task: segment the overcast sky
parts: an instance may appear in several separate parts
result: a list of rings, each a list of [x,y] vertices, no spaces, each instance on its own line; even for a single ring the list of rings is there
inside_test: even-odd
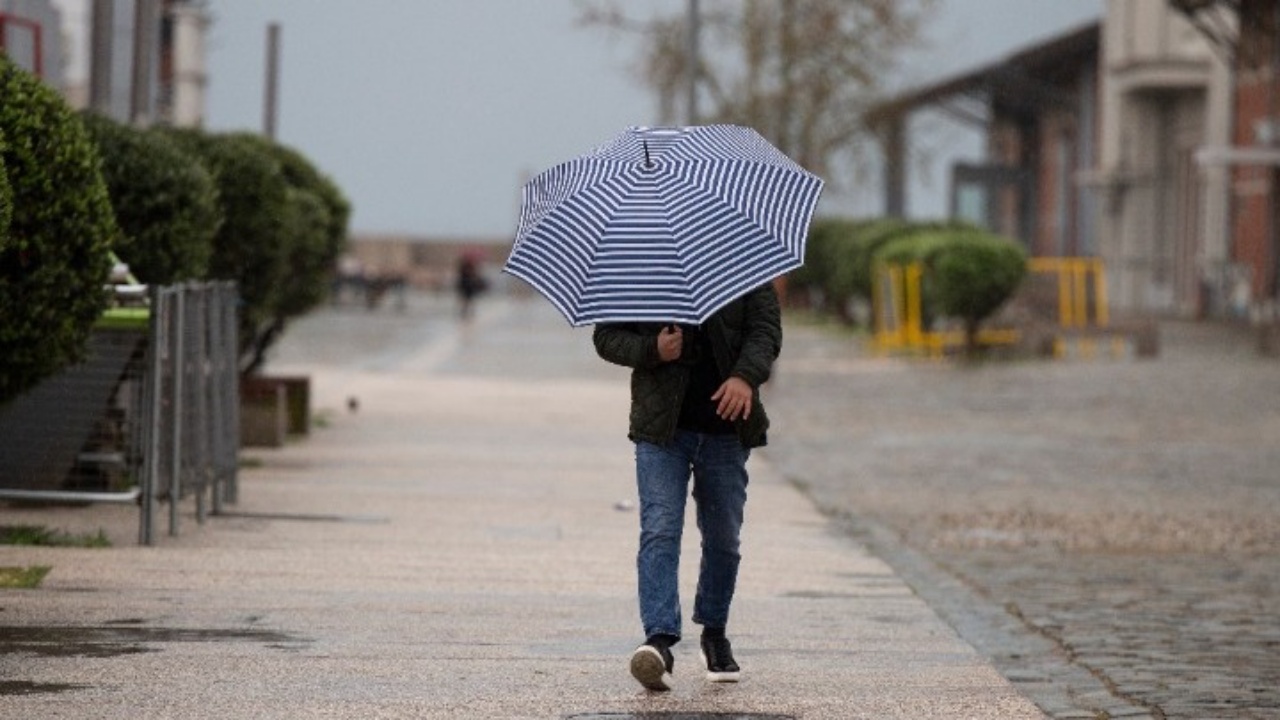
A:
[[[282,60],[278,139],[304,152],[339,184],[354,204],[353,233],[400,233],[437,237],[505,238],[513,234],[520,185],[527,176],[588,149],[629,125],[656,123],[656,104],[630,71],[636,46],[600,30],[575,27],[576,4],[571,0],[223,0],[211,0],[209,130],[262,129],[266,28],[271,21],[282,26]],[[930,27],[931,47],[916,53],[895,85],[910,86],[949,76],[1086,23],[1101,14],[1103,0],[944,0]],[[942,212],[941,180],[948,154],[973,155],[979,145],[971,134],[932,124],[922,142],[942,156],[931,164],[932,173],[917,173],[911,192],[911,212],[924,217]],[[824,197],[826,211],[865,212],[879,209],[879,191],[870,186]],[[632,6],[680,12],[685,0],[649,0]]]

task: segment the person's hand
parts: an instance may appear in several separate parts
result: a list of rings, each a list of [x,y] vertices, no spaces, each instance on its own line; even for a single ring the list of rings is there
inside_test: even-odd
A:
[[[657,342],[659,355],[662,361],[669,362],[676,360],[681,356],[683,343],[683,332],[679,326],[670,325],[663,328],[658,335]]]
[[[732,376],[725,381],[712,396],[711,400],[718,403],[716,412],[723,420],[734,421],[740,418],[746,420],[749,416],[752,404],[753,392],[751,386],[740,377]]]

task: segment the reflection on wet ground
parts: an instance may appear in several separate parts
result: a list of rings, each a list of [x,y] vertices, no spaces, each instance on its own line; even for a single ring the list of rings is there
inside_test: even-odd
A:
[[[163,644],[181,643],[254,642],[282,649],[290,649],[309,641],[296,636],[269,630],[144,627],[136,625],[141,621],[127,620],[116,624],[97,626],[44,627],[40,626],[0,626],[0,657],[19,654],[44,657],[86,657],[101,658],[160,651]]]

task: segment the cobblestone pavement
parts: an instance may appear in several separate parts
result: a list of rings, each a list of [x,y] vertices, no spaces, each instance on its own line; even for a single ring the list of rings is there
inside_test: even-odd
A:
[[[977,366],[871,357],[856,337],[789,324],[783,358],[765,399],[775,423],[766,456],[820,505],[862,537],[1027,695],[1054,718],[1280,718],[1280,362],[1257,357],[1247,335],[1220,326],[1176,323],[1162,326],[1162,354],[1155,360],[1114,359],[994,362]]]

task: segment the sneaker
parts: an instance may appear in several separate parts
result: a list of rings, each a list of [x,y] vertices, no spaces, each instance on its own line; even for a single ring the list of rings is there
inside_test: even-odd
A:
[[[673,688],[672,672],[674,663],[673,655],[665,644],[659,642],[647,641],[633,652],[630,659],[630,672],[647,689],[657,691],[666,691]]]
[[[712,638],[705,637],[701,638],[701,658],[707,669],[706,679],[713,682],[738,682],[740,675],[740,669],[733,657],[729,639],[722,637]]]

